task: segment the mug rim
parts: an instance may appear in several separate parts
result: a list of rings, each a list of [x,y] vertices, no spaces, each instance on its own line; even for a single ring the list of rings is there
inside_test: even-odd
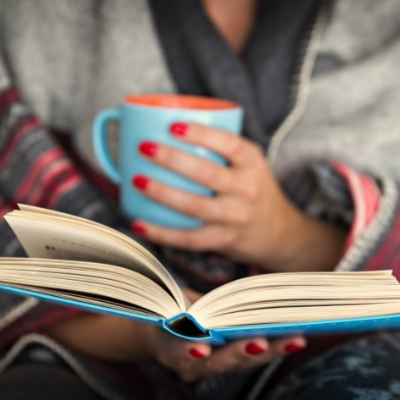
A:
[[[218,111],[226,111],[241,108],[239,104],[228,100],[210,97],[189,95],[177,94],[142,94],[138,95],[129,95],[124,98],[124,104],[135,106],[154,108],[175,109],[199,110]]]

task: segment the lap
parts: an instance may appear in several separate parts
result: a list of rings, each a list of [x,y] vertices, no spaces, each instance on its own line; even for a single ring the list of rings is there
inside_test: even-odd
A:
[[[30,364],[18,364],[11,367],[0,375],[0,400],[45,400],[49,399],[66,400],[100,400],[73,372],[63,366],[42,364],[28,363]]]
[[[345,344],[339,348],[309,363],[290,376],[271,393],[261,395],[258,399],[279,400],[317,400],[321,399],[328,400],[391,400],[400,399],[400,332],[380,332],[361,337]]]
[[[400,399],[400,332],[381,332],[364,336],[344,344],[321,357],[311,361],[292,374],[270,393],[259,393],[258,400],[320,400],[391,400]],[[12,366],[0,375],[0,400],[40,400],[44,399],[71,400],[101,400],[69,369],[62,365],[37,363],[20,363]]]

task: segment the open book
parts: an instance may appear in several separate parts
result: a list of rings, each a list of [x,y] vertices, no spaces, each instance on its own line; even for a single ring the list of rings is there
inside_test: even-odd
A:
[[[193,304],[188,301],[169,273],[153,255],[132,239],[112,229],[91,221],[57,212],[24,205],[20,205],[20,209],[8,213],[5,218],[15,233],[30,258],[0,258],[0,290],[31,296],[93,311],[113,314],[159,325],[174,334],[189,339],[220,343],[236,338],[260,335],[273,336],[297,333],[311,333],[376,329],[400,326],[400,286],[390,271],[364,272],[278,273],[248,277],[226,284],[212,291]]]

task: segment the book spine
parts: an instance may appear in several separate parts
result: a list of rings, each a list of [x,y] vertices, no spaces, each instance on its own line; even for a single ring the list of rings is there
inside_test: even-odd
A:
[[[163,328],[170,333],[178,337],[186,340],[195,341],[200,341],[214,345],[221,345],[227,343],[223,336],[214,331],[205,329],[201,324],[199,324],[195,317],[188,313],[182,313],[167,320],[163,321]]]

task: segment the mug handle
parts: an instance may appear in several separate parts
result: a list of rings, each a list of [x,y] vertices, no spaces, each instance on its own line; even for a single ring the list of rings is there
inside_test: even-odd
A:
[[[121,181],[121,175],[119,169],[113,159],[107,146],[107,124],[113,120],[120,120],[121,114],[120,110],[116,109],[108,109],[99,113],[95,118],[93,125],[92,136],[94,152],[99,163],[106,174],[114,183],[119,184]]]

